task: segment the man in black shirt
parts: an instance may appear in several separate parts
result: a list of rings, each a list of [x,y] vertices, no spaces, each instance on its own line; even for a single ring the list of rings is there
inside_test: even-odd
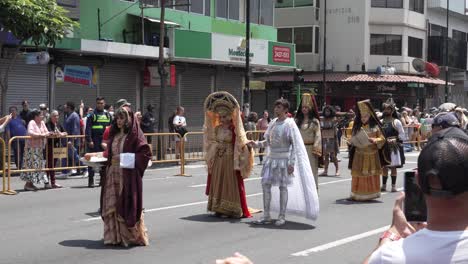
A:
[[[27,101],[23,101],[22,104],[23,109],[20,113],[20,118],[24,120],[25,126],[27,128],[30,121],[31,121],[31,116],[30,118],[31,111],[29,109],[29,102]]]

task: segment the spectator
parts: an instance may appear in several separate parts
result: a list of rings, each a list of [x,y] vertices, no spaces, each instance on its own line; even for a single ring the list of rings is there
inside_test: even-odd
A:
[[[456,127],[460,128],[460,123],[456,115],[452,112],[442,112],[436,116],[433,120],[432,125],[432,134],[436,133],[442,130],[452,127]]]
[[[59,115],[58,111],[54,110],[50,113],[50,118],[46,125],[47,128],[51,135],[51,136],[47,141],[47,167],[50,169],[54,168],[57,160],[54,156],[54,148],[58,148],[67,147],[67,142],[63,137],[68,136],[64,129],[62,125],[59,124]],[[62,188],[62,186],[56,183],[55,172],[54,170],[48,170],[47,173],[48,181],[49,179],[51,185],[47,187],[56,188]]]
[[[245,127],[245,131],[256,131],[256,124],[258,120],[258,114],[255,112],[250,112],[249,117],[248,115],[247,122]],[[253,140],[252,138],[251,140]]]
[[[141,127],[144,133],[154,133],[155,131],[154,127],[155,125],[155,119],[153,113],[154,108],[150,103],[147,107],[147,111],[143,116],[142,120],[141,121]],[[152,142],[152,138],[150,135],[147,139],[148,144],[151,144]],[[171,119],[171,125],[172,123],[173,119],[172,121]]]
[[[81,135],[80,123],[80,119],[79,115],[75,111],[75,104],[70,101],[64,105],[65,119],[64,124],[64,128],[68,135],[73,136],[77,136]],[[69,150],[68,155],[69,162],[68,165],[75,166],[80,166],[79,155],[79,149],[80,143],[79,139],[69,138],[68,141]],[[71,175],[75,176],[79,174],[76,170],[72,170]]]
[[[418,184],[423,192],[427,207],[427,227],[425,224],[417,226],[408,223],[402,210],[404,195],[400,196],[395,203],[393,211],[393,219],[391,228],[382,235],[377,248],[364,263],[391,263],[395,264],[402,263],[468,263],[468,201],[468,137],[460,128],[449,128],[438,133],[437,137],[432,137],[418,158]]]
[[[27,101],[23,101],[22,104],[22,108],[23,108],[21,112],[20,113],[20,117],[24,120],[24,124],[26,128],[27,127],[32,118],[30,117],[31,111],[29,109],[29,102]]]
[[[173,123],[176,134],[177,133],[181,136],[179,137],[175,137],[176,145],[176,159],[180,158],[181,145],[180,144],[181,139],[187,132],[186,127],[187,125],[186,120],[184,116],[184,109],[182,106],[178,106],[176,110],[176,115],[173,120]]]
[[[9,123],[6,128],[7,139],[18,136],[27,136],[27,131],[24,125],[24,121],[18,116],[17,111],[18,110],[16,106],[11,106],[9,111],[11,115],[11,119]],[[23,163],[25,143],[25,139],[18,139],[14,141],[13,140],[12,145],[13,155],[15,160],[15,164],[17,169],[21,169],[23,167]]]
[[[41,112],[44,117],[43,121],[46,123],[49,121],[50,115],[48,111],[50,110],[48,109],[46,104],[43,103],[39,105],[39,108]]]
[[[269,116],[269,114],[268,110],[264,110],[262,118],[258,120],[257,125],[257,130],[264,131],[268,128],[268,124],[270,123],[271,119]],[[263,162],[263,154],[265,150],[264,148],[260,148],[259,151],[260,155],[259,156],[260,162],[260,166]],[[264,137],[263,133],[261,133],[258,140],[261,141],[265,140],[264,139]]]
[[[37,109],[35,109],[31,112],[30,116],[32,119],[28,125],[28,136],[31,136],[31,139],[26,142],[25,151],[25,156],[24,160],[26,165],[25,168],[33,170],[33,171],[21,173],[21,179],[26,182],[24,189],[26,191],[37,191],[38,189],[34,184],[44,183],[46,188],[50,188],[48,180],[43,170],[45,166],[43,156],[44,140],[49,134],[44,122],[43,121],[43,117],[41,111]]]

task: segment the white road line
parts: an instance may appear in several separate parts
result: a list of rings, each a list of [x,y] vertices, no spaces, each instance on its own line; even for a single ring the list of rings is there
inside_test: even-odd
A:
[[[199,201],[201,202],[196,202],[184,204],[177,205],[171,206],[162,207],[149,209],[145,209],[145,213],[153,212],[179,208],[197,205],[205,204],[208,202],[206,201]],[[101,219],[101,217],[93,217],[91,218],[82,219],[77,221],[75,222],[88,222],[95,221]],[[251,197],[263,195],[263,193],[253,193],[255,194],[246,195],[246,197]]]
[[[323,251],[352,242],[357,240],[381,233],[388,229],[391,226],[385,226],[380,228],[372,230],[356,235],[345,238],[325,244],[299,252],[293,253],[292,256],[303,257],[309,256],[309,254]]]

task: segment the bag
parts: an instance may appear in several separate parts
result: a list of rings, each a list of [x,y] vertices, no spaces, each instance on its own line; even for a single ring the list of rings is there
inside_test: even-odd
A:
[[[188,133],[187,129],[185,127],[181,126],[176,126],[175,128],[175,132],[179,134],[182,137],[184,137],[185,134]]]
[[[135,153],[121,153],[120,156],[120,168],[130,169],[134,169],[135,167]]]

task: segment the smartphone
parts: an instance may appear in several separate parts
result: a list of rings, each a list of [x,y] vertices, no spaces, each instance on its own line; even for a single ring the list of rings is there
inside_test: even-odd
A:
[[[404,208],[404,213],[406,217],[407,221],[421,222],[425,222],[427,219],[427,209],[424,196],[421,190],[417,184],[416,173],[415,171],[409,171],[404,173],[404,189],[405,193]]]

